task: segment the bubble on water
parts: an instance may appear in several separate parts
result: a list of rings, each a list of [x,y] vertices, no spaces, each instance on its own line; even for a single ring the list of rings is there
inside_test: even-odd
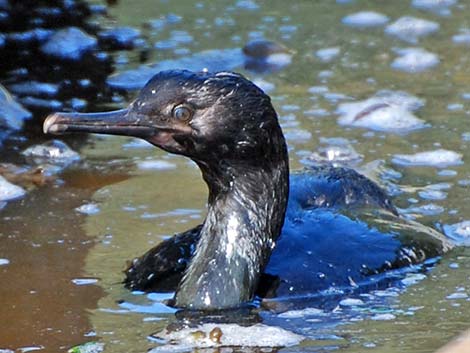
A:
[[[346,16],[342,19],[342,23],[346,25],[351,27],[362,28],[367,28],[383,26],[385,24],[389,21],[388,17],[380,13],[372,11],[362,11],[360,12],[354,13]]]
[[[420,38],[436,32],[439,30],[440,26],[437,22],[430,21],[409,16],[405,16],[400,18],[393,23],[387,26],[385,30],[385,33],[392,36],[409,43],[416,44]]]
[[[440,168],[444,168],[450,166],[460,165],[463,164],[462,158],[462,154],[449,150],[441,149],[436,150],[421,152],[413,154],[395,154],[392,159],[392,163],[402,166],[408,167],[421,166],[426,166]]]

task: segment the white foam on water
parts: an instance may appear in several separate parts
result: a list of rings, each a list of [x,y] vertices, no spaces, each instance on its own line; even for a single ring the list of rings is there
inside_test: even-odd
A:
[[[462,154],[450,150],[442,149],[420,152],[413,154],[395,154],[392,159],[392,163],[402,166],[408,167],[419,166],[426,166],[440,168],[445,168],[451,166],[459,165],[463,164],[462,158]]]
[[[458,0],[413,0],[411,5],[418,9],[429,11],[442,16],[449,16],[451,13],[450,9],[453,5],[457,4]]]
[[[382,26],[389,21],[388,17],[380,13],[372,11],[363,11],[355,13],[346,16],[342,19],[342,23],[346,25],[351,27],[364,28],[377,27]]]
[[[452,41],[456,44],[465,45],[470,45],[470,29],[462,29],[460,32],[452,37]]]
[[[186,328],[176,331],[168,332],[166,329],[152,336],[158,340],[161,340],[166,343],[149,351],[151,353],[188,351],[200,348],[239,347],[287,347],[299,344],[305,337],[278,327],[261,324],[245,327],[235,324],[220,324],[206,323],[193,328]]]
[[[418,42],[419,38],[429,35],[438,31],[440,27],[439,23],[410,16],[403,16],[385,28],[385,33],[389,35],[393,36],[401,40],[414,44]]]
[[[336,113],[341,116],[338,119],[338,124],[343,125],[366,128],[371,130],[400,133],[405,133],[428,126],[424,121],[415,116],[412,111],[424,105],[423,101],[404,92],[386,91],[380,91],[374,96],[368,99],[361,101],[349,103],[343,103],[338,106]]]
[[[315,54],[321,61],[325,62],[329,62],[336,58],[340,53],[341,52],[340,47],[329,47],[331,48],[326,48],[320,49],[315,52]]]
[[[405,48],[403,49],[397,49],[396,52],[399,56],[391,63],[391,67],[396,70],[403,71],[409,73],[419,73],[430,69],[436,66],[440,63],[439,57],[435,54],[425,50],[421,48]]]
[[[43,144],[37,145],[32,146],[26,149],[21,153],[24,155],[33,158],[36,163],[49,162],[55,164],[67,165],[74,161],[80,160],[80,155],[76,152],[71,149],[68,145],[63,142],[59,140],[52,140]]]
[[[315,308],[304,308],[306,309],[298,310],[291,310],[278,314],[279,319],[280,318],[287,319],[299,318],[303,318],[309,316],[318,316],[325,315],[325,313],[323,310]]]
[[[355,306],[362,306],[366,304],[360,299],[352,298],[347,298],[342,300],[341,300],[339,304],[342,306],[350,307]]]
[[[461,222],[453,224],[447,225],[449,224],[443,225],[443,230],[445,235],[454,241],[457,245],[464,246],[470,246],[470,220],[466,220]]]

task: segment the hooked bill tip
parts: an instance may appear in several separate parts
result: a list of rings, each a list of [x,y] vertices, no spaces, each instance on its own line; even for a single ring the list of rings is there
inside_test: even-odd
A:
[[[56,134],[64,131],[64,127],[59,124],[56,124],[59,117],[56,113],[53,114],[48,116],[44,122],[43,126],[43,130],[44,134]]]

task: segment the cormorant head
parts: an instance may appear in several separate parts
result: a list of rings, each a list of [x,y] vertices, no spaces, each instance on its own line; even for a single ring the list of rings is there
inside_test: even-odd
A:
[[[133,136],[142,138],[167,151],[188,156],[201,165],[211,165],[215,161],[239,161],[259,163],[260,157],[271,159],[280,153],[285,158],[279,150],[284,148],[284,139],[277,120],[277,116],[271,104],[270,99],[262,90],[241,75],[230,72],[209,73],[205,72],[196,73],[183,70],[172,70],[159,72],[147,83],[138,96],[126,109],[111,112],[82,114],[78,113],[55,113],[48,117],[44,124],[44,132],[55,134],[70,132],[89,132]]]

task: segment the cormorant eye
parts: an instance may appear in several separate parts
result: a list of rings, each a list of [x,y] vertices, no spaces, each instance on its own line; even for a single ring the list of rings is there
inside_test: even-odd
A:
[[[172,114],[174,118],[175,118],[181,121],[189,121],[191,118],[193,114],[193,110],[189,107],[185,105],[179,105],[175,107],[174,108]]]

